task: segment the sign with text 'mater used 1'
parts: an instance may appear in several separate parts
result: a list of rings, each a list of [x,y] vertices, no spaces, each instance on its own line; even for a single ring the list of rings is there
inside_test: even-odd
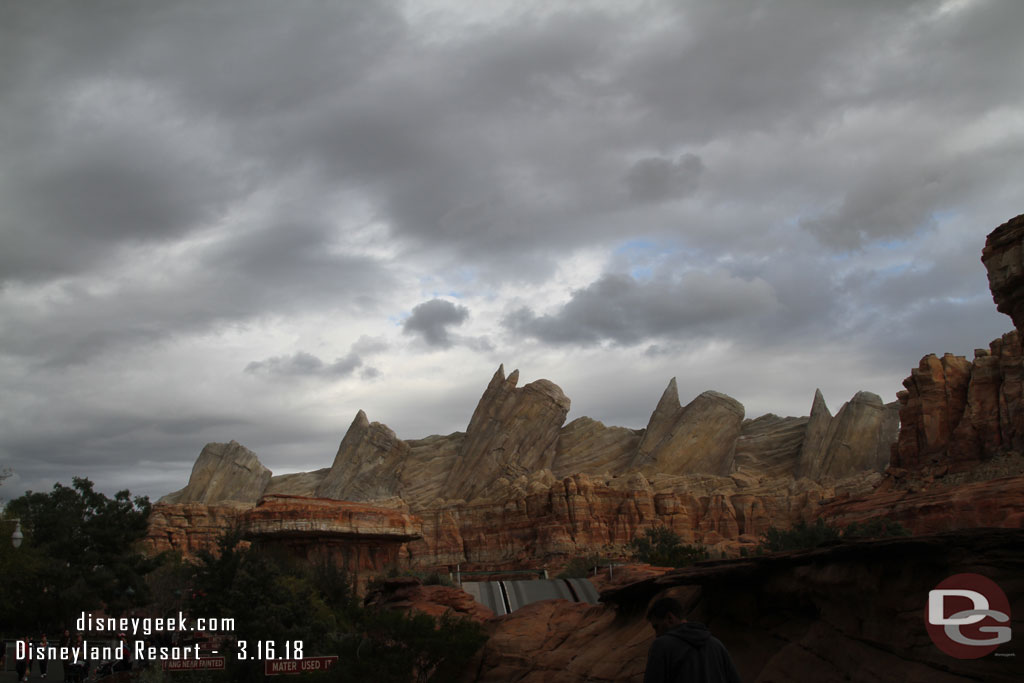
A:
[[[265,660],[265,675],[284,675],[326,671],[333,667],[338,662],[338,656],[322,656],[320,657],[311,657],[300,659]]]

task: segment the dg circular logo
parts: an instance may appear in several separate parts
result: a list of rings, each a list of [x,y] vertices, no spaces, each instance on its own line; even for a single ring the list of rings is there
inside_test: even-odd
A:
[[[931,639],[942,652],[960,659],[974,659],[986,656],[1011,639],[1009,602],[1004,592],[995,582],[979,574],[963,573],[947,578],[930,591],[925,612],[926,629]]]

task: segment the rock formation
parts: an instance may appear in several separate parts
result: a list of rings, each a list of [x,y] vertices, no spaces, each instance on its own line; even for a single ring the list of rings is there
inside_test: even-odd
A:
[[[457,587],[438,585],[424,585],[422,581],[416,577],[406,576],[385,579],[367,595],[364,602],[367,607],[403,611],[418,611],[436,617],[441,617],[447,614],[470,619],[482,623],[494,617],[493,611],[476,601],[468,593]]]
[[[229,444],[211,443],[204,448],[197,459],[186,487],[162,498],[160,502],[173,503],[222,503],[231,501],[254,504],[260,498],[271,479],[271,471],[262,465],[256,455],[236,442],[232,440]]]
[[[896,439],[896,425],[873,395],[860,393],[833,418],[818,392],[810,418],[766,416],[744,421],[742,404],[727,396],[708,390],[682,407],[675,380],[670,381],[644,430],[615,427],[584,417],[563,426],[570,402],[555,384],[542,379],[517,389],[518,371],[506,377],[500,366],[478,404],[466,431],[407,442],[360,410],[343,438],[330,469],[271,477],[252,455],[237,444],[228,449],[243,466],[262,473],[258,482],[245,480],[243,505],[220,509],[215,518],[226,526],[263,496],[282,495],[353,501],[417,513],[422,520],[422,538],[408,545],[412,562],[422,567],[466,563],[481,567],[520,566],[594,551],[621,552],[634,536],[652,525],[667,524],[688,541],[711,545],[720,554],[754,542],[769,526],[785,526],[814,516],[817,502],[842,493],[866,493],[879,478],[878,448]],[[227,500],[224,488],[209,486],[235,460],[211,457],[228,447],[210,445],[197,463],[189,488],[161,499],[151,532],[151,546],[163,549],[183,541],[190,552],[216,536],[211,532],[174,530],[172,525],[201,517],[197,511],[180,505],[200,495],[207,504]],[[795,481],[801,469],[813,480]],[[809,447],[816,426],[822,432]]]
[[[316,497],[360,501],[389,498],[401,489],[400,470],[409,453],[409,445],[397,438],[392,430],[378,422],[370,423],[365,413],[360,410],[343,438],[331,468],[315,490]]]
[[[515,477],[551,467],[556,453],[556,442],[571,403],[558,386],[547,380],[538,380],[517,389],[518,370],[512,372],[506,380],[503,365],[497,370],[472,416],[462,446],[444,486],[445,497],[468,500],[501,476]]]
[[[1001,225],[988,235],[981,257],[987,271],[989,286],[998,310],[1010,316],[1016,328],[1020,331],[1024,325],[1024,213]]]
[[[309,561],[329,560],[352,572],[380,571],[397,564],[406,543],[419,538],[420,519],[399,511],[337,500],[291,496],[271,495],[263,498],[258,505],[240,514],[239,521],[243,534],[259,548],[278,548]]]
[[[684,407],[680,407],[676,382],[674,377],[664,392],[649,421],[647,428],[634,456],[630,468],[648,474],[660,473],[675,474],[698,473],[725,475],[732,471],[736,445],[744,416],[744,408],[738,401],[718,392],[705,391]]]

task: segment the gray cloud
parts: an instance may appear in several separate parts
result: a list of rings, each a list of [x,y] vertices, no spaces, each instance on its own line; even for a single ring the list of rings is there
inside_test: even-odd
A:
[[[574,292],[572,298],[555,313],[539,316],[528,307],[519,308],[504,318],[503,325],[511,331],[554,344],[596,344],[606,340],[621,344],[636,344],[652,337],[674,336],[695,337],[714,333],[715,327],[750,316],[757,317],[773,311],[778,304],[771,288],[762,281],[747,281],[722,274],[691,272],[676,278],[663,277],[646,283],[625,275],[607,274],[585,288]]]
[[[303,351],[299,351],[289,356],[278,356],[259,361],[250,362],[245,369],[247,373],[285,376],[309,376],[342,377],[352,374],[362,363],[362,359],[356,354],[349,354],[336,360],[332,363],[326,364],[319,358]]]
[[[389,346],[383,339],[363,335],[353,344],[349,353],[336,359],[330,363],[326,363],[317,356],[300,350],[290,355],[275,356],[259,361],[250,362],[244,369],[246,373],[276,377],[305,377],[338,378],[350,376],[358,369],[362,368],[359,376],[365,379],[372,379],[379,375],[379,369],[364,366],[365,358],[387,350]]]
[[[463,306],[458,306],[448,301],[440,299],[434,299],[414,306],[411,314],[403,324],[403,333],[420,336],[427,345],[442,348],[449,348],[453,342],[449,334],[448,328],[462,324],[469,316],[469,310]]]
[[[656,202],[685,197],[695,191],[701,174],[704,169],[700,156],[688,153],[680,156],[675,162],[661,157],[655,157],[638,160],[630,169],[624,178],[631,198],[640,202]]]

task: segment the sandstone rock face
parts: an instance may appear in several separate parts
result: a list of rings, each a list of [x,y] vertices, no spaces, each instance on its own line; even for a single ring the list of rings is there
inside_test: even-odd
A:
[[[804,452],[805,459],[801,462],[801,475],[818,481],[826,476],[841,478],[866,470],[881,470],[888,464],[892,442],[898,431],[899,419],[896,404],[884,405],[880,397],[870,392],[858,392],[829,422],[819,445]],[[819,421],[813,425],[816,430],[822,426],[824,413],[819,413]],[[820,393],[814,398],[817,404]],[[812,407],[812,423],[815,420]]]
[[[226,531],[236,525],[240,517],[251,506],[240,503],[225,503],[212,505],[200,503],[158,503],[153,506],[147,536],[144,542],[149,551],[156,553],[175,550],[181,552],[184,557],[191,557],[202,550],[216,550],[218,540]]]
[[[330,470],[330,468],[324,468],[320,470],[273,476],[263,493],[265,495],[284,495],[313,497],[318,487]]]
[[[550,469],[556,453],[556,442],[570,406],[570,401],[559,388],[548,380],[539,380],[517,389],[518,370],[505,379],[503,367],[499,367],[472,416],[462,447],[444,486],[445,495],[450,498],[472,499],[476,493],[501,476],[517,476],[543,469]]]
[[[642,438],[643,430],[636,430],[619,427],[607,427],[602,423],[587,417],[581,417],[564,426],[559,434],[555,459],[551,469],[555,477],[562,478],[578,473],[598,473],[621,474],[628,470],[630,457],[636,450]]]
[[[342,501],[301,497],[272,495],[263,498],[257,506],[242,513],[239,520],[243,533],[260,549],[282,549],[294,556],[311,561],[329,560],[352,572],[378,572],[399,562],[406,542],[419,538],[420,519],[395,510]]]
[[[959,472],[1006,450],[1024,450],[1024,357],[1018,331],[1013,331],[992,342],[988,350],[976,349],[974,362],[947,353],[942,359],[929,354],[904,382],[906,390],[899,393],[901,428],[897,444],[892,447],[891,465],[905,469],[945,467]]]
[[[621,618],[615,609],[602,605],[593,606],[560,600],[531,603],[510,614],[488,621],[489,638],[480,656],[474,683],[506,683],[510,681],[557,681],[567,683],[630,682],[641,683],[647,654],[653,632],[642,620]]]
[[[1019,475],[956,485],[934,485],[918,490],[896,489],[880,490],[868,496],[847,498],[833,501],[821,507],[817,515],[843,527],[852,522],[862,522],[873,518],[884,517],[900,523],[913,534],[925,534],[972,528],[1024,528],[1024,476]]]
[[[809,421],[807,417],[780,417],[772,414],[768,414],[752,420],[745,420],[742,424],[740,435],[737,441],[734,461],[738,472],[745,473],[756,473],[764,477],[794,477],[800,454],[806,439],[805,435],[808,429]]]
[[[367,596],[364,602],[368,606],[384,609],[406,611],[418,611],[436,617],[441,617],[448,613],[482,623],[494,617],[494,613],[460,588],[440,585],[425,585],[416,577],[398,577],[384,580],[381,586]]]
[[[370,423],[365,413],[360,409],[340,445],[331,469],[315,491],[315,497],[357,501],[364,501],[392,497],[402,489],[400,473],[403,464],[409,453],[409,446],[398,438],[392,430],[378,422]]]
[[[461,450],[466,434],[462,432],[456,432],[445,436],[435,435],[424,439],[407,441],[410,449],[409,457],[402,470],[403,488],[399,494],[409,505],[412,509],[418,510],[433,506],[439,499],[447,497],[444,485],[453,463]]]
[[[597,482],[584,474],[565,478],[540,492],[483,503],[460,505],[421,513],[423,539],[408,544],[413,563],[421,567],[462,564],[464,569],[528,568],[546,562],[561,563],[566,557],[596,552],[612,557],[625,555],[628,543],[645,529],[663,525],[673,529],[686,543],[704,543],[716,554],[735,553],[741,547],[755,545],[760,534],[772,526],[785,528],[800,520],[812,520],[820,508],[819,501],[835,497],[837,491],[808,482],[802,490],[778,482],[765,487],[740,489],[730,478],[701,479],[696,477],[680,482],[663,482],[664,488],[657,491],[641,474]],[[871,490],[867,482],[860,492]]]
[[[813,470],[820,469],[818,464],[827,447],[826,440],[833,416],[829,410],[820,389],[816,389],[812,405],[804,440],[802,444],[796,474],[800,476],[810,477]]]
[[[309,534],[355,538],[359,537],[396,540],[402,542],[418,539],[420,522],[416,517],[396,510],[337,500],[275,495],[271,495],[262,499],[258,505],[244,512],[240,517],[242,527],[247,536],[260,537],[293,537]]]
[[[272,472],[262,465],[256,455],[236,442],[228,443],[209,443],[201,452],[193,468],[188,484],[185,488],[163,497],[159,502],[174,503],[219,503],[233,501],[252,504],[258,500],[271,479]]]
[[[647,474],[661,473],[674,474],[699,473],[704,474],[725,475],[732,471],[734,455],[744,416],[743,406],[732,398],[714,391],[705,391],[684,407],[680,407],[676,383],[673,377],[653,413],[633,459],[631,468]]]
[[[1010,316],[1019,332],[1024,324],[1024,213],[1000,226],[987,236],[986,243],[982,253],[982,259],[987,271],[990,290],[999,311]]]

